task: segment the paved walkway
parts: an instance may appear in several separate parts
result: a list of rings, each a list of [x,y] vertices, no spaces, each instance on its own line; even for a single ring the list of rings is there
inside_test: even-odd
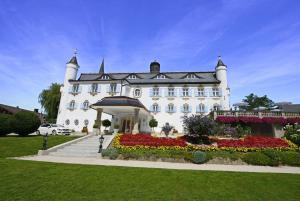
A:
[[[75,157],[66,157],[52,156],[46,155],[44,156],[34,156],[16,157],[15,159],[25,160],[40,161],[60,163],[79,164],[97,165],[112,166],[132,167],[153,168],[169,169],[186,170],[198,170],[221,171],[244,172],[254,172],[277,173],[289,173],[300,174],[300,167],[292,167],[286,166],[276,167],[262,166],[240,165],[230,165],[208,164],[203,164],[199,165],[190,163],[181,163],[159,162],[144,161],[124,160],[111,160],[99,158],[93,157],[95,158]]]

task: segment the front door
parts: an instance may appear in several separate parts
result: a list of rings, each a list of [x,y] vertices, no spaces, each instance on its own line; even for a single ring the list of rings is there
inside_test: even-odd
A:
[[[121,120],[122,124],[122,130],[120,130],[124,133],[132,133],[133,126],[133,122],[132,122],[131,118],[125,118]]]

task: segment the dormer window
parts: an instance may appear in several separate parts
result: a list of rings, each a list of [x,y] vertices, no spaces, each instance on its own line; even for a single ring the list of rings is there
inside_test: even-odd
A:
[[[128,79],[137,79],[137,76],[133,74],[131,75],[130,76],[129,74]]]
[[[156,76],[156,79],[166,79],[166,76],[164,74],[160,74]]]
[[[196,78],[195,74],[189,74],[184,78],[189,79],[195,79]]]
[[[111,78],[107,75],[104,75],[100,78],[103,80],[109,80]]]

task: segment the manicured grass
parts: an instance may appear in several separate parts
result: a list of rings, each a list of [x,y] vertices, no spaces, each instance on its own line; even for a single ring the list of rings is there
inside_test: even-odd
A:
[[[27,137],[25,138],[13,137],[0,138],[0,200],[25,200],[32,201],[51,200],[49,201],[78,200],[215,200],[281,200],[289,201],[295,200],[299,200],[300,190],[300,175],[286,174],[246,173],[198,171],[171,170],[157,169],[114,167],[82,165],[62,164],[26,161],[21,161],[10,159],[6,159],[3,157],[26,155],[36,153],[41,146],[42,137]],[[61,143],[70,139],[67,135],[66,136],[50,137],[50,145]],[[18,148],[21,144],[23,149]]]
[[[95,166],[47,163],[41,162],[34,162],[0,159],[0,167],[1,171],[0,178],[0,196],[1,200],[69,200],[274,200],[283,200],[287,201],[294,200],[299,200],[300,190],[300,175],[286,174],[239,173],[227,172],[193,171],[150,169]]]
[[[29,155],[37,154],[38,150],[42,148],[43,138],[42,136],[29,136],[25,137],[13,136],[9,136],[5,137],[0,137],[0,158],[9,157],[13,157]],[[51,147],[77,138],[78,137],[72,136],[49,136],[48,139],[48,147]]]

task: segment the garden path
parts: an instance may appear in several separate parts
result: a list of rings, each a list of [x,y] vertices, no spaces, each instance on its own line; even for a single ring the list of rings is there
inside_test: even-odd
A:
[[[68,157],[45,155],[37,155],[33,156],[16,157],[15,159],[24,160],[39,161],[59,163],[80,164],[94,165],[115,166],[130,167],[153,168],[167,169],[188,170],[197,170],[220,171],[243,172],[253,172],[276,173],[287,173],[300,174],[300,167],[295,167],[283,166],[277,167],[263,166],[241,165],[231,165],[209,164],[201,164],[201,165],[189,163],[182,163],[160,162],[146,161],[124,160],[116,160],[102,159],[100,156],[91,158],[83,157]]]

